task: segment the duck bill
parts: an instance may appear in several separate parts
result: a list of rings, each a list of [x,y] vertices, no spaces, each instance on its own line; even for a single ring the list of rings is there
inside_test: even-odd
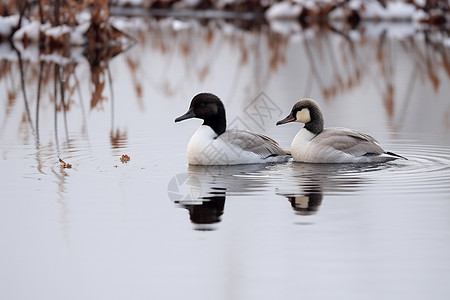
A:
[[[292,113],[290,114],[285,118],[277,122],[276,125],[280,125],[296,121],[295,115],[294,117]]]
[[[189,109],[184,115],[183,115],[175,119],[175,122],[179,122],[184,120],[196,117],[194,110],[194,108]]]

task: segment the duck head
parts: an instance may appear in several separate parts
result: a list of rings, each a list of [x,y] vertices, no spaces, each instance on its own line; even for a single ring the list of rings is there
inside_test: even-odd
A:
[[[198,118],[204,120],[203,125],[209,126],[219,135],[226,131],[226,117],[225,110],[224,106],[222,102],[216,95],[209,93],[200,93],[195,96],[192,100],[188,111],[183,115],[175,119],[175,122],[179,122],[187,119],[194,118]]]
[[[292,109],[289,115],[285,118],[277,122],[276,125],[280,125],[292,122],[299,122],[305,124],[305,128],[313,133],[318,134],[323,131],[324,123],[323,117],[319,107],[317,103],[310,99],[302,99],[295,104]]]

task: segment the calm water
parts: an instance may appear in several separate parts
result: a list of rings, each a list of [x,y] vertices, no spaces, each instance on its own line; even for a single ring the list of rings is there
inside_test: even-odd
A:
[[[335,299],[447,299],[450,295],[450,73],[450,49],[443,45],[440,32],[422,32],[407,25],[371,25],[344,34],[315,28],[302,31],[296,23],[277,23],[247,32],[222,21],[208,23],[137,20],[128,30],[138,40],[137,44],[125,53],[90,64],[79,49],[73,49],[70,58],[39,54],[32,46],[21,50],[20,56],[6,44],[0,44],[0,299],[272,299],[276,298]],[[226,104],[229,125],[266,133],[287,148],[300,127],[299,123],[276,127],[276,121],[286,116],[295,101],[309,96],[321,103],[327,126],[345,126],[366,132],[377,138],[386,149],[410,158],[380,165],[317,165],[294,163],[224,167],[188,167],[185,150],[190,137],[202,122],[195,120],[174,124],[174,119],[185,112],[193,95],[208,90],[220,96]],[[127,164],[119,160],[123,154],[131,156]],[[73,165],[64,169],[58,158]]]

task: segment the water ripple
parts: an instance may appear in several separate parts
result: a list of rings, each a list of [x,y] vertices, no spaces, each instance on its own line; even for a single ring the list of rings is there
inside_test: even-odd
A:
[[[285,195],[302,195],[310,193],[333,195],[354,195],[366,193],[388,194],[437,193],[450,193],[450,148],[428,145],[402,144],[396,146],[395,150],[408,158],[408,160],[397,160],[392,162],[381,164],[312,164],[292,162],[283,164],[218,167],[189,167],[189,173],[198,177],[207,190],[212,187],[220,187],[226,189],[228,195],[260,195],[275,191],[276,194]]]

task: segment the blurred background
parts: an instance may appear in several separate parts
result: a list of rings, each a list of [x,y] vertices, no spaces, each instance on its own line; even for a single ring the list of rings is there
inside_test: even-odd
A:
[[[244,1],[57,0],[1,1],[0,5],[0,299],[127,299],[264,299],[302,297],[320,299],[449,298],[450,256],[450,8],[448,0],[404,0]],[[363,166],[315,165],[295,163],[207,168],[187,166],[186,145],[201,122],[195,119],[175,124],[174,119],[187,111],[193,95],[206,91],[217,94],[226,105],[228,125],[267,134],[287,148],[302,125],[275,126],[301,97],[315,98],[324,113],[325,125],[354,128],[374,136],[385,149],[405,156],[410,160]]]

